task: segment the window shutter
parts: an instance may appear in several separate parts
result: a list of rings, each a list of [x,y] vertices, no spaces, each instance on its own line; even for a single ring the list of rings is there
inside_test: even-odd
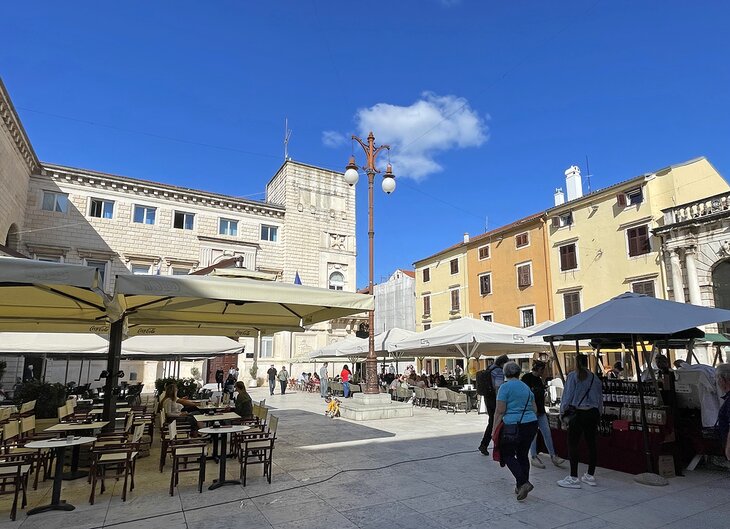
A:
[[[625,193],[618,193],[617,196],[617,205],[621,207],[625,207],[627,203]]]

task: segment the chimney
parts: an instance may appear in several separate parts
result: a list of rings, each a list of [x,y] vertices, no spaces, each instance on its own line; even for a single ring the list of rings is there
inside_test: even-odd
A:
[[[554,195],[554,205],[557,206],[562,205],[565,201],[564,192],[563,194],[562,188],[556,188]]]
[[[464,233],[463,240],[464,243],[468,243],[470,239],[470,238],[468,233]]]
[[[583,196],[580,170],[578,166],[573,165],[569,169],[565,171],[566,181],[567,200],[570,201],[579,198]]]

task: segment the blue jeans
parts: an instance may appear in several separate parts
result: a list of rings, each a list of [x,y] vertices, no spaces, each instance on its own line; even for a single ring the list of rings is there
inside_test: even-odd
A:
[[[539,431],[542,435],[546,447],[550,456],[554,456],[555,452],[552,440],[550,428],[547,416],[547,414],[537,415],[538,420],[537,422]],[[531,457],[537,457],[537,431],[536,434],[532,441],[530,448]]]
[[[343,392],[344,398],[347,398],[349,395],[350,391],[349,382],[343,382]]]
[[[269,379],[269,384],[270,394],[273,395],[276,384],[276,380],[274,379]]]

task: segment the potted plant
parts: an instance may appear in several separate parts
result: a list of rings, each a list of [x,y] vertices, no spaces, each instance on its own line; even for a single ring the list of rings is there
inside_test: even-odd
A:
[[[253,388],[257,387],[258,386],[257,375],[258,371],[258,367],[256,363],[254,363],[248,371],[251,378],[250,379],[247,384],[248,387]]]

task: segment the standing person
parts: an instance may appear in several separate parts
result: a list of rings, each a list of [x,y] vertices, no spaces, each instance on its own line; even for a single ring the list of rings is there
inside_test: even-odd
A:
[[[508,355],[504,354],[497,358],[492,366],[477,373],[476,377],[477,389],[477,393],[483,396],[489,419],[485,432],[479,447],[479,451],[485,456],[489,455],[488,447],[491,440],[494,426],[494,420],[497,401],[497,393],[499,388],[504,381],[504,375],[502,367],[509,361]]]
[[[237,369],[235,365],[233,365],[229,368],[228,375],[228,376],[232,376],[236,381],[237,377]]]
[[[531,372],[524,375],[521,380],[531,389],[535,397],[536,411],[539,431],[542,435],[544,442],[552,461],[555,466],[560,467],[564,460],[558,457],[555,453],[548,419],[546,414],[545,403],[545,392],[544,377],[547,364],[540,360],[535,360]],[[545,465],[539,457],[537,451],[537,433],[530,446],[531,462],[532,466],[544,469]]]
[[[319,373],[320,381],[320,393],[322,398],[325,398],[328,394],[328,362],[325,362],[321,368]]]
[[[28,380],[32,380],[35,378],[34,373],[34,369],[33,365],[28,363],[25,367],[23,373],[23,382],[30,381]]]
[[[565,385],[560,408],[561,418],[571,417],[568,424],[568,441],[570,465],[570,475],[556,483],[561,487],[581,489],[581,482],[591,486],[596,486],[595,471],[597,457],[596,438],[602,400],[602,384],[598,377],[588,370],[588,356],[579,353],[576,357],[575,370],[568,375]],[[578,480],[578,448],[581,435],[584,436],[588,450],[588,470]]]
[[[730,363],[722,363],[716,369],[716,378],[720,391],[723,393],[722,398],[724,401],[719,412],[717,422],[717,427],[720,438],[726,459],[730,460],[730,393]]]
[[[530,465],[528,457],[529,447],[536,435],[538,424],[536,413],[535,396],[529,387],[518,379],[522,369],[516,362],[506,362],[503,369],[505,381],[501,384],[497,393],[494,425],[496,429],[495,435],[501,430],[499,439],[494,438],[495,446],[498,445],[500,453],[500,464],[507,466],[515,478],[517,499],[523,501],[534,487],[529,481]],[[505,424],[499,428],[501,421]]]
[[[351,373],[347,365],[344,365],[342,370],[340,374],[341,381],[343,384],[343,391],[344,399],[348,397],[350,392],[349,381],[350,381]]]
[[[276,384],[277,372],[276,368],[272,363],[270,367],[267,371],[269,386],[270,391],[270,395],[274,395],[274,389]]]
[[[278,374],[278,379],[280,383],[281,393],[283,395],[285,394],[288,382],[289,375],[287,370],[283,365]]]
[[[215,380],[218,386],[218,391],[222,391],[223,387],[224,377],[224,371],[220,368],[218,368],[215,373]]]

